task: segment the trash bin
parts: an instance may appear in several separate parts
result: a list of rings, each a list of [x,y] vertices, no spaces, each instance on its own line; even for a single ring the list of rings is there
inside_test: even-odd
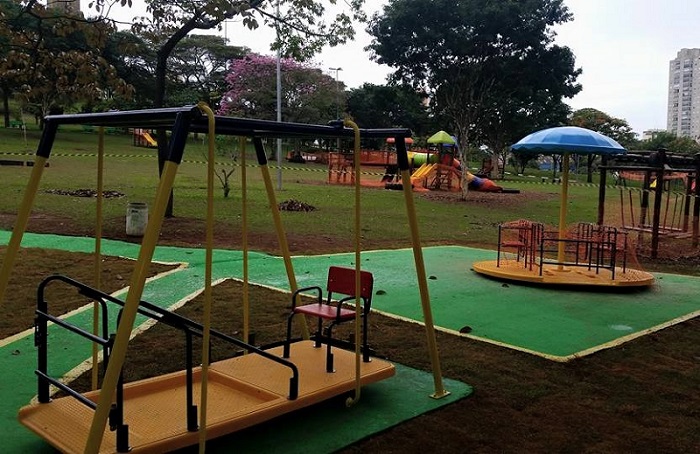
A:
[[[129,236],[144,236],[146,226],[148,222],[148,208],[146,203],[142,202],[132,202],[127,205],[126,222],[126,234]]]

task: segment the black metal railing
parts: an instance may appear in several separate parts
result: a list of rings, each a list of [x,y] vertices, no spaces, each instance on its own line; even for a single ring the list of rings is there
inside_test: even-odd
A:
[[[114,341],[114,335],[109,333],[108,301],[121,307],[117,319],[117,327],[126,302],[63,275],[53,275],[44,279],[39,285],[37,293],[37,306],[35,322],[35,345],[38,350],[38,366],[35,372],[38,377],[38,398],[40,403],[50,403],[50,386],[53,385],[92,409],[96,410],[96,403],[57,379],[50,376],[48,372],[48,326],[50,322],[81,336],[101,346],[103,350],[103,376],[106,371]],[[101,309],[100,325],[101,335],[91,333],[67,321],[49,313],[45,292],[47,285],[57,281],[75,287],[80,294],[98,303]],[[204,327],[199,323],[145,301],[141,301],[138,310],[140,314],[184,332],[186,344],[186,422],[188,431],[198,431],[197,407],[194,403],[193,382],[194,357],[193,350],[193,337],[203,338]],[[299,373],[296,365],[271,353],[216,330],[210,330],[210,335],[251,353],[256,354],[290,369],[291,375],[289,385],[288,399],[293,400],[298,397]],[[109,421],[110,429],[117,432],[117,452],[128,452],[128,425],[124,424],[124,406],[123,377],[121,373],[117,385],[115,402],[110,410]]]

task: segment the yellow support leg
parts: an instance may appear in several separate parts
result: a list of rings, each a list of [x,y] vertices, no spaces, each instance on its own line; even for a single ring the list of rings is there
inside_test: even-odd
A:
[[[95,248],[94,254],[95,288],[101,290],[101,279],[102,263],[101,248],[103,217],[103,199],[104,181],[103,177],[104,171],[104,127],[100,127],[98,138],[97,186],[96,209]],[[93,343],[92,348],[91,390],[97,390],[99,378],[98,357],[99,351],[97,343]],[[93,334],[99,335],[100,306],[97,302],[93,302]]]
[[[291,291],[294,292],[298,287],[296,281],[285,231],[281,219],[268,166],[263,163],[260,168],[263,178],[278,238]],[[303,316],[296,316],[303,339],[308,340],[310,336],[305,320]]]
[[[0,271],[0,305],[3,304],[5,293],[11,272],[18,252],[20,248],[21,240],[26,229],[40,181],[43,173],[47,158],[37,155],[34,164],[29,181],[26,188],[23,200],[19,208],[17,219],[15,223],[11,237],[7,247]]]
[[[115,393],[118,380],[125,358],[129,339],[133,326],[145,284],[149,269],[161,228],[170,194],[179,164],[167,160],[162,172],[154,206],[153,214],[148,223],[131,280],[121,319],[116,335],[112,353],[103,382],[96,410],[91,425],[85,449],[85,454],[97,454],[100,448],[113,397]]]
[[[211,320],[212,294],[213,262],[214,200],[214,167],[216,143],[215,138],[215,117],[213,112],[205,103],[201,103],[197,106],[208,116],[208,151],[207,174],[207,199],[206,222],[206,244],[204,293],[205,297],[203,320],[203,333],[202,346],[210,346]],[[208,394],[208,375],[210,361],[209,348],[202,348],[202,361],[200,405],[199,452],[204,454],[206,445]]]
[[[346,405],[351,406],[359,401],[361,393],[361,375],[360,344],[361,334],[360,330],[361,316],[360,300],[361,290],[361,184],[360,179],[361,175],[360,146],[360,134],[358,125],[353,121],[346,119],[343,126],[351,127],[354,132],[354,154],[353,158],[354,170],[354,193],[355,197],[354,230],[355,260],[355,371],[355,393],[354,397],[349,397],[346,401]]]
[[[410,174],[408,169],[404,169],[402,172],[403,187],[407,212],[412,241],[414,257],[421,300],[422,309],[425,323],[427,343],[432,367],[435,391],[430,397],[441,398],[451,394],[444,389],[433,320],[426,276],[425,266],[421,247],[416,214],[412,190],[410,183]]]

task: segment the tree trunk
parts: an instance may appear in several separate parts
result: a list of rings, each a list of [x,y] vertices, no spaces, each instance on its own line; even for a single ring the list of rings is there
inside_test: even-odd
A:
[[[175,47],[188,33],[196,28],[206,29],[215,27],[220,22],[212,22],[209,27],[202,27],[197,25],[197,20],[200,18],[199,13],[189,20],[170,37],[156,52],[157,58],[155,77],[155,107],[160,108],[165,107],[167,60]],[[159,176],[161,176],[169,148],[166,132],[163,128],[156,130],[158,145],[158,154]],[[173,217],[174,192],[171,188],[169,199],[164,215],[167,219]]]
[[[587,183],[592,183],[593,181],[593,164],[595,159],[595,155],[588,155],[587,158]]]
[[[469,157],[468,148],[468,128],[461,128],[457,126],[458,134],[459,157],[462,169],[461,176],[461,200],[467,200],[468,194]]]
[[[10,123],[9,100],[9,93],[8,89],[3,87],[2,89],[3,97],[4,122],[5,129],[10,127]]]
[[[161,48],[157,53],[157,61],[155,79],[155,92],[154,107],[159,108],[164,107],[165,101],[165,89],[166,67],[168,55],[164,53]],[[158,145],[158,170],[159,178],[162,174],[163,170],[168,153],[168,140],[166,130],[162,128],[156,129],[156,134]],[[167,206],[166,207],[164,216],[167,218],[173,218],[174,194],[172,189],[171,189]]]

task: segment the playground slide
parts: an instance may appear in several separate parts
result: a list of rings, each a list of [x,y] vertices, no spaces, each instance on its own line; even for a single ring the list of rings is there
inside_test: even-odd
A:
[[[414,172],[411,176],[412,183],[413,181],[419,180],[426,177],[435,168],[436,164],[426,163],[425,163]]]
[[[140,135],[148,142],[149,146],[154,147],[158,147],[158,144],[156,140],[147,132],[144,132]]]
[[[431,154],[415,152],[409,154],[409,160],[415,165],[421,164],[415,172],[411,175],[411,184],[416,185],[426,178],[430,178],[440,168],[446,168],[436,161],[440,157],[436,154]],[[506,192],[503,188],[487,178],[478,177],[467,170],[463,170],[460,161],[454,158],[450,160],[450,167],[452,173],[452,177],[459,181],[462,175],[462,171],[466,171],[466,179],[470,190],[489,192]],[[509,190],[508,192],[514,192]]]
[[[489,192],[503,192],[503,188],[494,183],[491,179],[474,176],[471,172],[467,171],[467,175],[466,179],[470,190]],[[440,166],[439,164],[424,164],[418,168],[411,177],[411,183],[415,185],[424,179],[432,177]],[[451,170],[453,173],[453,177],[459,180],[461,177],[461,167],[457,161],[457,165],[453,164]]]
[[[502,192],[504,191],[502,187],[497,185],[491,180],[487,178],[477,177],[467,170],[467,180],[469,187],[469,189],[477,191],[490,192]]]

